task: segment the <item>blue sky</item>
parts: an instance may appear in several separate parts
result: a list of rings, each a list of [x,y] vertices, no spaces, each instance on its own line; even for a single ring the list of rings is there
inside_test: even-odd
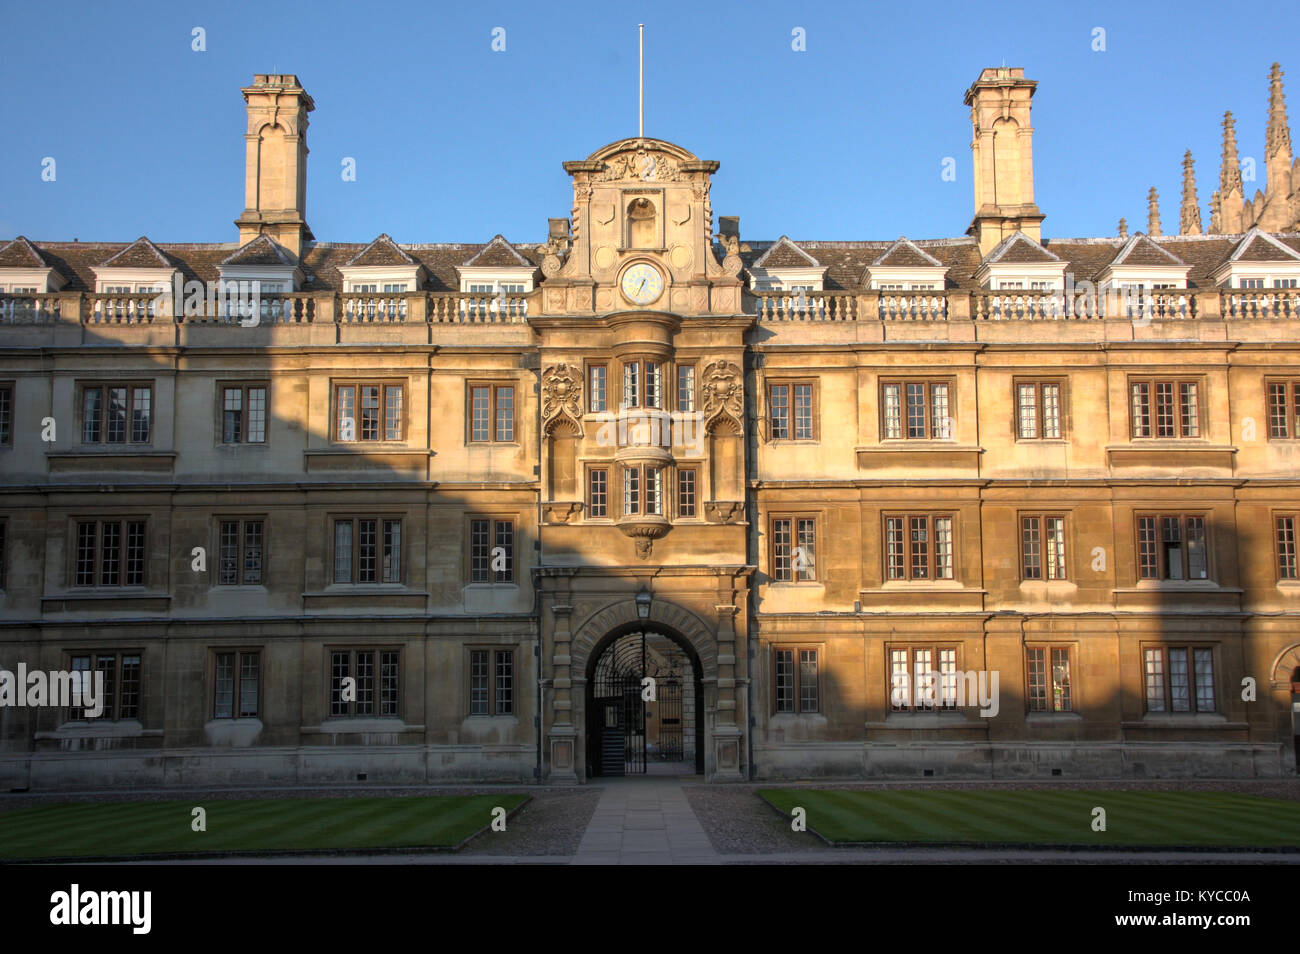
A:
[[[1034,101],[1036,195],[1047,236],[1113,235],[1119,216],[1145,229],[1147,189],[1159,188],[1165,232],[1177,231],[1182,151],[1194,150],[1203,219],[1218,175],[1222,112],[1234,110],[1242,155],[1257,157],[1262,185],[1268,66],[1279,59],[1300,91],[1300,6],[1293,1],[1251,3],[1248,28],[1237,29],[1223,4],[890,3],[838,2],[469,3],[148,3],[1,2],[0,77],[7,137],[0,155],[0,236],[53,240],[232,241],[243,202],[244,106],[239,91],[258,72],[296,72],[316,103],[309,131],[308,220],[319,240],[368,241],[382,230],[401,242],[482,242],[499,232],[520,243],[545,240],[547,216],[568,216],[573,192],[560,164],[636,132],[637,22],[646,23],[646,133],[721,162],[712,192],[715,215],[740,215],[742,238],[851,240],[962,235],[973,212],[969,115],[961,97],[983,66],[1021,66],[1040,83]],[[191,50],[193,27],[206,30],[206,53]],[[356,182],[340,177],[344,156],[356,159]],[[956,182],[940,178],[945,156],[956,159]],[[45,156],[56,159],[56,181],[40,179]],[[505,27],[505,52],[492,51],[492,30]],[[794,28],[805,30],[806,51],[792,50]],[[1105,29],[1105,52],[1092,50],[1095,27]]]

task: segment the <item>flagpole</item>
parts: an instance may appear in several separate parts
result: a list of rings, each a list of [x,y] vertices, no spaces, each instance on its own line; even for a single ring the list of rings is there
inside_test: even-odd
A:
[[[638,90],[639,112],[639,138],[644,138],[644,24],[639,24],[639,85]]]

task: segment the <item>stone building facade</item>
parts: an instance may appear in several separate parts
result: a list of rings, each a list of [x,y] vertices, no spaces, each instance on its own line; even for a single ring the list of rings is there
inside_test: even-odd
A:
[[[1030,81],[1020,69],[985,69],[968,90],[976,203],[966,235],[930,241],[756,241],[711,208],[710,184],[720,165],[659,139],[627,138],[565,165],[575,199],[542,243],[402,244],[383,234],[367,245],[317,241],[305,222],[306,130],[314,104],[294,75],[258,75],[247,89],[246,201],[236,242],[217,245],[10,240],[0,262],[0,670],[101,671],[110,690],[98,719],[75,707],[0,705],[0,788],[292,782],[584,779],[675,766],[710,778],[1277,775],[1295,771],[1300,612],[1295,535],[1300,513],[1300,192],[1277,68],[1273,68],[1266,188],[1244,212],[1233,143],[1207,235],[1201,231],[1189,156],[1179,235],[1161,236],[1155,196],[1145,234],[1045,240],[1034,195]]]

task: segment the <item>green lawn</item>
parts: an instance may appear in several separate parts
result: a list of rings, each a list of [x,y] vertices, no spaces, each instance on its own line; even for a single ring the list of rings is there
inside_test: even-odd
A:
[[[798,806],[806,810],[807,827],[833,842],[1004,843],[1096,846],[1211,846],[1300,847],[1300,803],[1247,795],[1209,792],[989,790],[904,790],[858,791],[793,789],[767,789],[758,794],[787,816]],[[1092,831],[1093,807],[1106,809],[1106,832]]]
[[[226,852],[454,847],[492,821],[492,808],[500,806],[509,814],[527,798],[523,794],[459,796],[320,798],[261,800],[199,799],[192,801],[59,804],[0,812],[0,859],[138,855],[159,853]],[[206,832],[192,831],[192,808],[202,806],[206,811]]]

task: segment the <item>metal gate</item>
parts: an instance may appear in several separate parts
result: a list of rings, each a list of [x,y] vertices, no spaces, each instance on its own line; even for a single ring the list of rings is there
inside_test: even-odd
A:
[[[599,716],[599,739],[598,764],[602,777],[646,773],[646,708],[641,698],[641,683],[644,670],[644,634],[637,633],[621,637],[605,650],[597,663],[593,693],[594,710]]]
[[[684,760],[683,733],[683,712],[682,683],[677,680],[662,681],[657,685],[658,733],[655,751],[655,760],[665,762],[680,762]]]

